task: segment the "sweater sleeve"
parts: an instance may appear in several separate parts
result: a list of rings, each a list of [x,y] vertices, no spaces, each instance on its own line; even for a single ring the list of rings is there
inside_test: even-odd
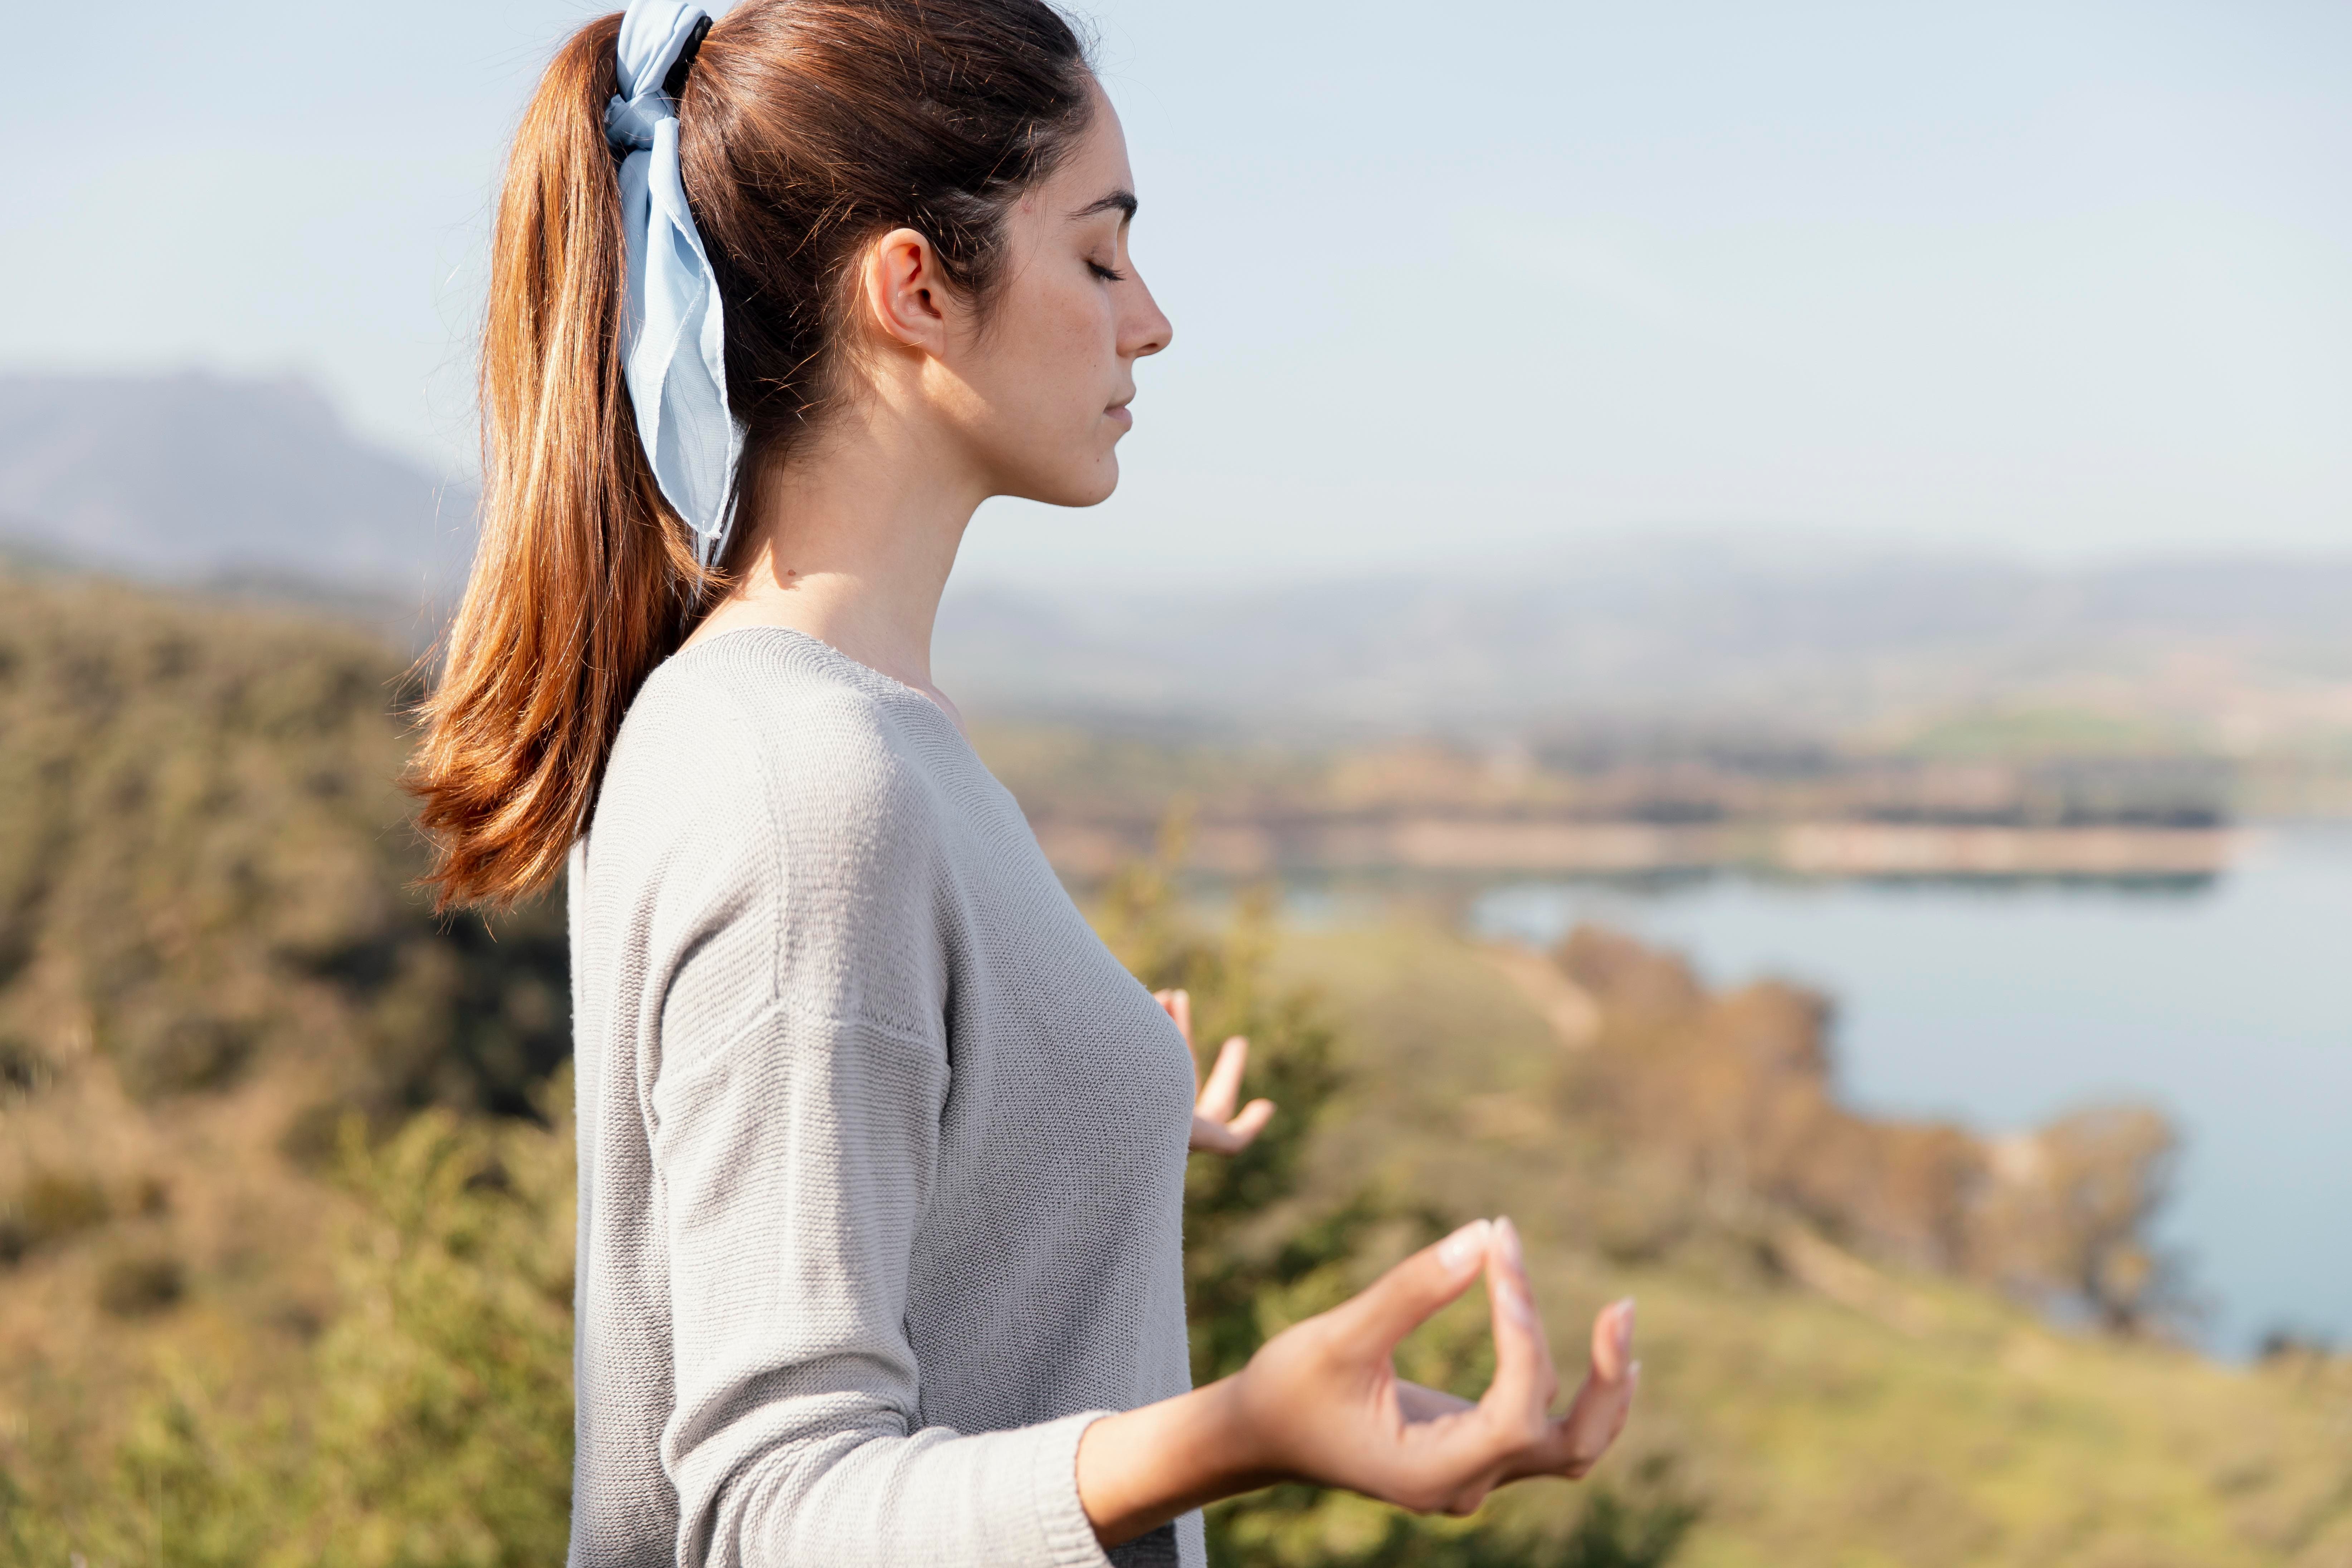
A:
[[[709,918],[667,991],[657,1074],[645,1089],[656,1205],[670,1262],[674,1405],[661,1439],[661,1458],[678,1497],[678,1568],[972,1568],[1010,1563],[1103,1568],[1108,1563],[1076,1498],[1076,1447],[1096,1411],[1008,1430],[968,1434],[922,1423],[921,1371],[906,1327],[910,1262],[940,1163],[940,1120],[950,1085],[946,966],[927,861],[924,805],[886,763],[778,780],[770,799],[779,864],[753,882],[784,896],[696,898]],[[752,970],[771,978],[757,1011],[741,1005]]]
[[[1015,1563],[1098,1568],[1107,1562],[1076,1497],[1074,1456],[1090,1413],[1011,1431],[970,1435],[919,1425],[919,1373],[903,1327],[908,1258],[927,1185],[936,1168],[935,1130],[946,1065],[935,1044],[866,1026],[800,1016],[778,1006],[735,1043],[660,1085],[656,1162],[672,1249],[676,1407],[662,1448],[680,1503],[680,1568],[971,1568]]]

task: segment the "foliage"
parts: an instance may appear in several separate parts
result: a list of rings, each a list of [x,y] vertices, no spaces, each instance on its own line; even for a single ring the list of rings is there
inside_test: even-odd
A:
[[[18,1262],[26,1253],[104,1224],[111,1208],[103,1188],[85,1175],[35,1170],[0,1206],[0,1264]]]
[[[1838,1101],[1830,1065],[1827,1000],[1777,981],[1709,993],[1678,957],[1589,925],[1573,931],[1553,957],[1560,972],[1591,998],[1598,1023],[1579,1060],[1573,1116],[1617,1161],[1638,1162],[1660,1179],[1640,1226],[1620,1228],[1613,1249],[1628,1259],[1654,1254],[1664,1237],[1706,1226],[1743,1228],[1769,1248],[1792,1221],[1874,1258],[1996,1283],[2020,1297],[2122,1332],[2161,1329],[2182,1314],[2176,1268],[2149,1241],[2152,1222],[2167,1196],[2177,1134],[2158,1110],[2116,1105],[2079,1111],[2032,1133],[1992,1142],[1958,1126],[1863,1116]]]
[[[89,1568],[553,1563],[562,1552],[570,1447],[571,1137],[562,1122],[565,973],[560,910],[440,924],[408,890],[417,855],[390,777],[404,751],[400,660],[346,630],[95,584],[0,579],[0,1563]],[[1881,1146],[1812,1092],[1801,994],[1684,995],[1681,1023],[1622,1014],[1590,1048],[1570,1051],[1477,952],[1433,929],[1283,930],[1262,893],[1214,932],[1183,918],[1175,840],[1104,896],[1105,934],[1148,981],[1192,990],[1205,1047],[1235,1031],[1255,1043],[1252,1087],[1284,1108],[1255,1150],[1189,1173],[1195,1367],[1213,1377],[1450,1218],[1507,1210],[1519,1219],[1556,1325],[1631,1288],[1642,1296],[1644,1393],[1624,1446],[1590,1482],[1507,1488],[1478,1521],[1421,1520],[1349,1496],[1283,1488],[1213,1511],[1223,1564],[1746,1568],[1783,1563],[2315,1565],[2352,1560],[2352,1360],[2298,1348],[2252,1370],[2217,1367],[2142,1335],[2070,1335],[1949,1272],[1950,1258],[2004,1258],[2003,1275],[2064,1284],[2095,1321],[2135,1325],[2162,1305],[2163,1267],[2140,1243],[2170,1159],[2163,1128],[2127,1110],[2074,1119],[1996,1154],[2003,1245],[1981,1224],[1939,1228],[1940,1131]],[[1830,1270],[1780,1268],[1673,1164],[1735,1163],[1822,1233]],[[1483,1305],[1473,1297],[1402,1350],[1408,1376],[1474,1390],[1486,1374]],[[1717,1115],[1688,1088],[1797,1087],[1774,1116]],[[1643,1058],[1661,1078],[1609,1075]]]
[[[118,1451],[113,1486],[57,1492],[11,1510],[0,1562],[148,1564],[152,1568],[288,1568],[317,1563],[360,1568],[520,1568],[562,1561],[568,1530],[572,1433],[570,1356],[572,1152],[568,1128],[458,1118],[440,1109],[421,1113],[381,1146],[371,1146],[356,1116],[346,1122],[335,1173],[355,1200],[335,1255],[345,1305],[308,1358],[310,1397],[249,1412],[184,1368],[143,1404]]]
[[[1105,939],[1130,971],[1153,990],[1181,988],[1192,994],[1197,1048],[1207,1054],[1230,1035],[1246,1036],[1252,1042],[1251,1093],[1275,1100],[1279,1113],[1250,1147],[1234,1156],[1195,1157],[1186,1173],[1186,1268],[1196,1376],[1207,1380],[1236,1371],[1268,1333],[1317,1308],[1301,1300],[1345,1297],[1342,1271],[1381,1210],[1368,1193],[1352,1194],[1311,1214],[1295,1213],[1301,1163],[1314,1129],[1339,1084],[1329,1032],[1305,994],[1269,988],[1264,975],[1271,901],[1264,889],[1245,895],[1236,918],[1221,935],[1204,934],[1181,919],[1174,879],[1184,851],[1181,818],[1166,829],[1160,856],[1123,870],[1105,892],[1099,915]]]
[[[1557,1327],[1623,1293],[1639,1297],[1643,1392],[1620,1447],[1587,1484],[1633,1489],[1653,1453],[1677,1457],[1670,1486],[1704,1499],[1706,1512],[1677,1547],[1676,1568],[1774,1568],[1790,1563],[1969,1568],[2318,1568],[2352,1561],[2352,1457],[2344,1421],[2352,1405],[2352,1357],[2306,1351],[2252,1369],[2215,1363],[2155,1337],[2056,1330],[2037,1308],[1942,1270],[1816,1240],[1810,1268],[1787,1268],[1735,1209],[1728,1226],[1623,1144],[1594,1141],[1609,1120],[1591,1098],[1597,1044],[1568,1047],[1504,977],[1517,967],[1430,926],[1402,922],[1282,931],[1271,967],[1281,983],[1312,987],[1324,998],[1349,1083],[1326,1143],[1347,1159],[1310,1177],[1339,1188],[1371,1178],[1475,1212],[1509,1212],[1522,1224],[1538,1296]],[[1509,1488],[1489,1505],[1498,1533],[1576,1495],[1540,1482],[1550,1497]],[[1528,1535],[1552,1541],[1549,1520],[1528,1520]]]
[[[54,1042],[85,1028],[134,1095],[149,1102],[231,1085],[275,1056],[331,1064],[334,1101],[387,1116],[430,1102],[527,1115],[530,1089],[567,1054],[562,911],[542,906],[501,921],[497,941],[475,917],[439,921],[410,887],[423,861],[396,780],[410,743],[401,708],[415,692],[402,659],[358,628],[87,582],[0,576],[0,1083],[33,1087]]]
[[[1187,1173],[1185,1266],[1194,1377],[1203,1383],[1236,1372],[1268,1335],[1344,1300],[1383,1263],[1443,1232],[1455,1217],[1361,1184],[1334,1192],[1313,1192],[1306,1166],[1315,1133],[1344,1086],[1332,1027],[1310,991],[1273,982],[1275,889],[1247,889],[1222,931],[1207,931],[1187,919],[1179,898],[1186,822],[1177,814],[1163,826],[1157,856],[1122,869],[1103,890],[1097,918],[1108,943],[1147,985],[1191,992],[1198,1049],[1206,1057],[1230,1034],[1251,1040],[1250,1093],[1275,1100],[1279,1110],[1257,1140],[1238,1156],[1196,1155]],[[1230,1568],[1369,1568],[1429,1563],[1443,1568],[1654,1568],[1667,1562],[1696,1515],[1696,1505],[1654,1466],[1632,1492],[1598,1486],[1568,1535],[1546,1541],[1458,1521],[1420,1519],[1351,1495],[1292,1485],[1223,1502],[1207,1510],[1213,1560]],[[1492,1370],[1483,1313],[1475,1300],[1460,1304],[1400,1350],[1400,1363],[1413,1379],[1475,1395]]]
[[[318,1497],[302,1535],[305,1561],[333,1552],[352,1563],[521,1565],[558,1561],[568,1533],[572,1447],[571,1333],[573,1163],[570,1128],[468,1123],[439,1109],[419,1116],[380,1150],[371,1150],[348,1122],[341,1166],[367,1215],[343,1252],[345,1309],[319,1348]],[[547,1096],[552,1105],[569,1102],[567,1072]]]
[[[2023,1294],[2086,1314],[2110,1332],[2132,1332],[2160,1326],[2183,1311],[2177,1264],[2148,1241],[2153,1221],[2168,1196],[2179,1138],[2167,1117],[2151,1107],[2129,1104],[2094,1107],[2067,1115],[2036,1132],[1996,1147],[2000,1175],[1977,1228],[1986,1268]]]

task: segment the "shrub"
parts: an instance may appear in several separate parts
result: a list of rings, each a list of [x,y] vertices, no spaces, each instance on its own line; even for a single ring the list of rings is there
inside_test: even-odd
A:
[[[96,1300],[101,1310],[113,1316],[124,1318],[144,1316],[168,1309],[181,1300],[185,1289],[184,1269],[178,1259],[167,1254],[154,1253],[124,1257],[110,1261],[100,1276]]]

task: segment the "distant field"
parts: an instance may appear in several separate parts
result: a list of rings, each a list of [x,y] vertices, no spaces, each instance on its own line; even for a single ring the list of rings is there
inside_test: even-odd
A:
[[[1074,725],[982,724],[975,743],[1024,804],[1045,852],[1066,877],[1094,881],[1148,851],[1171,811],[1187,818],[1192,866],[1224,877],[1377,872],[1627,876],[1736,868],[1808,877],[2077,878],[2153,880],[2209,877],[2227,868],[2239,847],[2232,817],[2262,794],[2245,772],[2219,758],[2164,749],[1966,753],[1920,747],[1748,749],[1702,735],[1643,744],[1476,745],[1432,738],[1342,747],[1220,744],[1092,731]]]

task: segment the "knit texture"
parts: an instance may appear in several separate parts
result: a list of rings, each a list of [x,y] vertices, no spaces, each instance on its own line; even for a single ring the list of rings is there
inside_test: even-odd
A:
[[[1075,1449],[1087,1422],[1188,1388],[1180,1213],[1193,1070],[1172,1024],[1097,938],[1059,886],[1017,806],[941,711],[922,695],[794,631],[759,627],[714,637],[658,668],[630,710],[570,875],[580,1163],[576,1457],[571,1563],[577,1568],[972,1568],[1001,1564],[1206,1566],[1197,1513],[1105,1556],[1076,1496]]]

